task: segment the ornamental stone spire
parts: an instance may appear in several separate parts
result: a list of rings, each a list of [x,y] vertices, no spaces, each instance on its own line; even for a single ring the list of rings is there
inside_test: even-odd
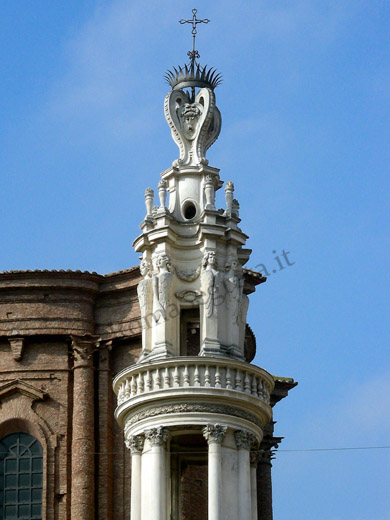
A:
[[[240,228],[239,203],[234,197],[234,183],[228,180],[221,198],[225,200],[225,208],[217,210],[216,194],[224,184],[218,168],[209,165],[206,153],[218,137],[221,129],[221,115],[216,105],[215,88],[222,81],[216,70],[200,66],[194,40],[189,64],[167,73],[166,78],[172,88],[165,97],[164,112],[174,141],[179,149],[179,155],[155,182],[158,198],[156,206],[152,187],[145,190],[146,214],[140,226],[141,232],[132,245],[141,256],[138,292],[142,329],[142,351],[138,361],[118,374],[114,381],[114,390],[118,398],[116,418],[124,430],[127,447],[132,451],[132,520],[164,520],[190,517],[192,510],[186,510],[186,493],[194,487],[186,468],[197,466],[194,476],[207,469],[207,491],[198,505],[209,520],[254,520],[258,518],[256,468],[251,468],[251,450],[261,445],[263,430],[272,419],[271,396],[274,389],[274,378],[266,371],[249,363],[253,357],[248,356],[248,334],[256,342],[246,321],[250,293],[265,279],[259,274],[243,268],[252,252],[244,247],[247,237]],[[198,20],[194,9],[192,24],[195,37]]]
[[[167,95],[164,102],[165,116],[173,138],[179,149],[179,155],[168,169],[164,171],[158,184],[159,206],[154,206],[154,190],[148,187],[145,192],[146,215],[141,225],[142,234],[134,241],[135,251],[142,253],[141,272],[144,278],[138,289],[142,319],[143,335],[142,362],[184,354],[189,337],[184,324],[192,314],[191,322],[198,333],[198,354],[234,357],[243,361],[247,306],[247,296],[244,292],[244,278],[242,266],[248,261],[250,251],[244,248],[247,237],[239,227],[238,203],[233,197],[234,185],[230,180],[225,187],[226,208],[217,210],[215,203],[216,192],[223,186],[218,169],[209,165],[206,153],[218,137],[221,129],[221,115],[217,107],[214,90],[222,79],[215,69],[203,67],[196,61],[197,52],[190,55],[190,64],[168,72],[166,78],[172,89]]]

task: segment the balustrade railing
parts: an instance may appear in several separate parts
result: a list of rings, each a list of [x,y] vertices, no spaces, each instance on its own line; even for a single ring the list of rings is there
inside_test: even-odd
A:
[[[271,384],[258,368],[250,365],[243,367],[217,360],[205,361],[201,358],[190,360],[169,360],[165,362],[151,365],[135,365],[118,375],[114,383],[114,389],[117,395],[118,405],[128,400],[147,393],[167,390],[192,388],[207,389],[218,389],[244,393],[260,399],[269,404]]]

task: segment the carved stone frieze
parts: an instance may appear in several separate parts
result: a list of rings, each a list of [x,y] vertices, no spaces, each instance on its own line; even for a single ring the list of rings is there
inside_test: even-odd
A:
[[[203,434],[208,443],[210,444],[212,443],[221,444],[225,435],[227,431],[227,426],[225,426],[218,424],[208,424],[203,430]]]
[[[178,405],[171,405],[156,407],[135,414],[126,421],[126,428],[130,427],[141,420],[162,415],[186,413],[196,412],[201,413],[217,413],[223,415],[229,415],[247,420],[260,427],[262,427],[262,422],[253,415],[234,407],[226,405],[215,405],[193,404],[182,404]]]
[[[149,441],[152,446],[163,446],[167,441],[169,437],[169,431],[168,429],[161,426],[158,426],[160,427],[150,429],[145,431],[145,438]]]

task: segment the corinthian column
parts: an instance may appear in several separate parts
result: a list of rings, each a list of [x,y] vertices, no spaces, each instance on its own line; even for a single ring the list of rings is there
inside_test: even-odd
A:
[[[169,433],[168,429],[161,427],[149,429],[145,433],[145,438],[150,442],[150,451],[146,453],[142,456],[142,520],[146,519],[155,520],[166,520],[167,512],[167,494],[166,485],[167,481],[166,468],[166,443],[169,437]]]
[[[222,479],[222,442],[227,430],[227,427],[216,424],[214,425],[208,425],[203,429],[203,434],[208,443],[208,520],[222,520],[222,506],[221,501]]]
[[[255,436],[244,430],[239,430],[234,432],[235,439],[238,450],[238,480],[239,484],[238,495],[238,502],[239,516],[240,520],[252,520],[251,495],[251,482],[250,459],[250,451],[252,444],[256,441]]]
[[[72,429],[72,454],[71,461],[72,469],[71,492],[71,518],[82,520],[92,520],[94,516],[94,453],[95,449],[94,442],[94,374],[92,357],[94,342],[90,339],[72,337],[73,365],[73,406]]]
[[[141,458],[144,445],[144,435],[139,435],[135,436],[131,436],[126,442],[127,449],[130,449],[132,458],[131,469],[131,520],[141,520]]]

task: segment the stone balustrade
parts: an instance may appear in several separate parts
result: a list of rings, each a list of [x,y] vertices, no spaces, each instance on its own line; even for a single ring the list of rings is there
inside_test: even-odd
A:
[[[213,390],[224,392],[229,391],[236,393],[245,394],[259,399],[268,404],[273,385],[272,377],[265,371],[255,366],[233,360],[214,359],[208,359],[201,357],[185,357],[167,359],[162,362],[158,362],[147,364],[137,364],[130,367],[118,374],[114,381],[114,390],[117,395],[118,405],[142,395],[154,392],[175,391],[186,393],[186,389],[191,392]]]

